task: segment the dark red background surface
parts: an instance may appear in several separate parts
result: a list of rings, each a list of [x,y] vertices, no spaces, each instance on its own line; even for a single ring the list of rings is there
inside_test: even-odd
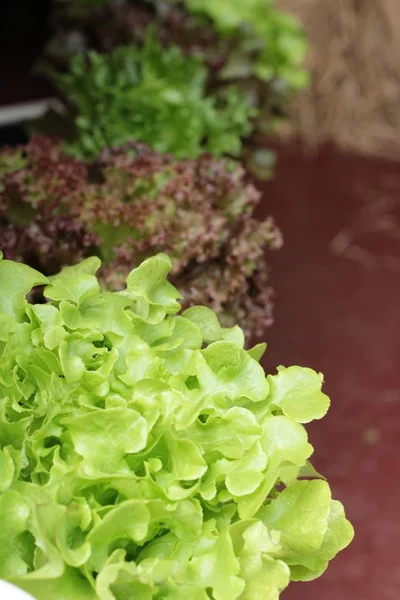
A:
[[[398,600],[400,596],[399,544],[400,536],[400,434],[400,376],[399,361],[400,339],[400,165],[383,161],[345,156],[326,148],[315,158],[306,158],[293,148],[280,149],[280,159],[275,179],[263,186],[264,198],[260,213],[269,212],[275,216],[284,233],[285,247],[270,258],[273,283],[277,292],[274,327],[266,335],[269,345],[263,364],[271,372],[279,365],[301,364],[322,371],[325,376],[325,390],[332,398],[331,410],[324,419],[309,426],[310,438],[316,449],[314,464],[331,482],[334,496],[343,502],[357,532],[353,544],[338,557],[319,581],[293,584],[283,595],[283,600]],[[340,232],[343,240],[347,230],[350,243],[335,252],[331,243]]]

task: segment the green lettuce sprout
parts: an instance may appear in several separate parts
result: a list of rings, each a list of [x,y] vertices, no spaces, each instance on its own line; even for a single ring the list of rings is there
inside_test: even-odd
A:
[[[330,401],[321,390],[322,377],[309,369],[280,367],[277,375],[267,377],[258,361],[264,349],[263,345],[246,352],[240,328],[222,328],[212,310],[195,306],[180,314],[179,292],[166,280],[172,263],[164,253],[149,258],[130,273],[123,291],[102,293],[95,274],[101,263],[96,256],[47,278],[24,264],[0,260],[0,576],[41,600],[276,600],[291,580],[310,580],[324,573],[329,561],[352,540],[353,531],[339,502],[332,500],[328,483],[321,478],[309,479],[313,472],[308,461],[313,449],[302,424],[324,416]],[[30,304],[25,297],[34,286],[45,286],[46,304]]]

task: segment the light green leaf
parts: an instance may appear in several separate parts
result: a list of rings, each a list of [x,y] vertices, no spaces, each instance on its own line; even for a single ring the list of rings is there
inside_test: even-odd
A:
[[[38,600],[55,600],[55,598],[62,600],[98,600],[96,595],[93,589],[86,579],[82,577],[78,570],[67,567],[61,576],[47,577],[34,577],[16,578],[12,580],[16,585],[24,590]]]
[[[202,306],[193,306],[186,310],[182,315],[196,325],[200,330],[203,341],[208,344],[222,340],[233,341],[243,348],[244,340],[243,331],[237,326],[230,328],[222,328],[220,324],[217,316],[213,311],[206,307]]]
[[[259,364],[248,355],[249,354],[233,342],[225,341],[219,341],[208,346],[202,353],[213,374],[215,375],[214,380],[221,389],[223,385],[224,393],[228,395],[233,399],[237,399],[242,396],[246,397],[255,402],[263,401],[268,395],[269,386],[262,368]]]
[[[29,515],[29,509],[22,497],[17,491],[9,490],[0,494],[0,512],[2,524],[0,531],[0,578],[8,580],[15,577],[25,574],[29,568],[29,563],[32,557],[32,547],[29,539],[25,534],[27,527],[27,522]]]
[[[255,360],[258,362],[260,361],[265,352],[267,347],[267,343],[261,343],[248,350],[248,354]]]
[[[48,282],[47,278],[35,270],[26,265],[5,260],[0,260],[0,315],[3,313],[12,317],[19,321],[23,315],[26,304],[25,296],[33,287],[46,284]]]
[[[183,316],[195,324],[199,328],[204,342],[208,344],[217,341],[221,340],[221,327],[218,318],[214,312],[208,308],[203,306],[194,306],[183,312]]]
[[[280,555],[291,563],[296,564],[297,557],[320,552],[328,527],[328,520],[330,512],[331,496],[328,484],[320,479],[311,481],[298,481],[287,488],[275,499],[260,510],[259,517],[269,528],[280,531],[282,548]]]
[[[280,407],[285,415],[292,418],[300,423],[307,423],[315,419],[319,419],[325,416],[330,404],[330,400],[321,390],[323,380],[322,375],[315,372],[312,369],[294,366],[289,368],[279,367],[277,375],[268,377],[271,389],[269,398],[271,403],[278,407]]]
[[[11,485],[14,478],[15,470],[14,462],[12,458],[10,450],[13,448],[4,447],[6,448],[0,449],[0,492],[7,490]]]
[[[194,427],[186,432],[186,436],[201,446],[203,452],[219,452],[224,456],[228,458],[238,458],[246,454],[261,435],[261,429],[251,412],[239,407],[233,407],[227,411],[223,416],[210,416],[205,424],[197,421]]]
[[[284,416],[269,416],[262,422],[263,432],[262,445],[268,456],[270,457],[275,454],[279,453],[279,459],[281,463],[290,463],[297,466],[303,466],[313,451],[312,447],[308,442],[307,434],[304,428],[293,420]]]
[[[57,275],[50,278],[50,283],[45,289],[45,293],[46,297],[54,301],[69,300],[75,304],[79,304],[87,298],[99,294],[100,287],[94,274],[100,266],[100,260],[96,257],[90,257],[77,265],[66,267]]]
[[[236,523],[230,527],[231,535],[234,543],[235,553],[240,558],[241,570],[246,582],[246,586],[239,600],[278,600],[280,592],[287,587],[290,577],[290,570],[284,562],[273,557],[278,555],[280,550],[280,535],[274,531],[270,532],[262,522],[255,519]]]
[[[226,477],[226,486],[229,492],[234,496],[238,497],[247,495],[252,493],[262,484],[264,477],[264,472],[266,468],[268,460],[267,455],[262,449],[261,445],[258,441],[241,460],[236,462],[235,466],[229,471]]]
[[[291,576],[293,580],[310,581],[320,576],[327,568],[329,563],[338,553],[349,545],[354,536],[354,531],[352,525],[346,518],[342,504],[338,501],[332,500],[330,506],[330,510],[328,520],[328,527],[321,546],[318,553],[308,556],[300,557],[296,564],[290,564]]]
[[[140,565],[138,566],[133,562],[126,563],[124,561],[106,565],[99,574],[96,580],[96,589],[99,600],[122,600],[130,598],[137,600],[153,600],[157,587],[153,584],[152,579]]]
[[[164,254],[160,253],[154,257],[148,259],[130,273],[127,280],[127,290],[122,293],[137,301],[134,310],[135,314],[146,322],[151,323],[158,323],[162,321],[166,315],[174,314],[179,311],[180,305],[177,301],[181,296],[174,286],[167,281],[166,278],[172,266],[170,259]]]
[[[126,335],[127,331],[133,327],[125,308],[131,305],[131,301],[127,298],[109,293],[104,293],[96,298],[92,297],[84,301],[78,306],[70,301],[61,300],[59,308],[61,317],[66,327],[72,330],[97,329],[104,333],[114,333],[122,336]]]
[[[124,460],[127,454],[141,451],[146,445],[148,430],[147,422],[135,409],[111,408],[106,410],[100,410],[65,419],[62,423],[67,426],[76,452],[84,459],[82,466],[83,472],[89,475],[100,473],[126,472],[128,468]]]
[[[89,541],[84,542],[80,545],[77,545],[77,539],[84,536],[83,532],[90,525],[92,518],[90,507],[85,501],[78,503],[72,503],[69,505],[57,524],[55,532],[55,538],[57,546],[65,562],[72,567],[79,567],[85,564],[89,559],[91,555],[91,547]],[[73,546],[70,544],[73,540]]]
[[[150,523],[152,518],[151,512],[146,502],[139,500],[127,500],[111,510],[90,532],[87,539],[92,549],[89,566],[99,573],[102,570],[107,560],[113,542],[117,542],[120,540],[130,540],[138,545],[143,543],[148,536]],[[154,501],[163,514],[163,508],[161,501]]]
[[[30,307],[30,314],[32,319],[38,324],[38,328],[32,332],[32,341],[37,346],[43,345],[50,350],[54,350],[64,340],[67,335],[67,331],[63,327],[62,319],[59,311],[53,306],[49,304],[38,304]]]
[[[180,439],[171,437],[168,441],[169,456],[172,466],[172,474],[176,480],[182,480],[189,481],[201,478],[207,470],[208,465],[207,464],[203,457],[199,447],[190,440]]]
[[[239,577],[240,569],[240,564],[234,553],[230,536],[228,530],[221,533],[212,550],[201,556],[197,556],[192,559],[188,568],[187,574],[188,580],[205,588],[211,588],[213,591],[213,595],[216,600],[233,600],[239,597],[244,588],[244,581]]]

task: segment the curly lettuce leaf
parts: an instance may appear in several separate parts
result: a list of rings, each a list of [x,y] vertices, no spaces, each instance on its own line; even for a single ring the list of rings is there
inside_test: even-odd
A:
[[[24,315],[24,311],[26,304],[25,296],[33,287],[47,283],[48,279],[37,271],[26,265],[2,259],[2,253],[0,256],[0,315],[4,320],[4,315],[8,315],[11,317],[20,318]]]
[[[158,151],[172,154],[179,158],[194,158],[206,151],[218,156],[226,154],[236,156],[240,154],[243,137],[252,131],[252,118],[257,112],[236,86],[231,86],[219,94],[207,90],[207,70],[201,56],[188,56],[177,46],[163,47],[153,34],[147,36],[142,46],[119,46],[104,54],[91,50],[85,55],[75,54],[71,59],[68,72],[62,74],[50,69],[50,74],[69,104],[73,103],[75,110],[70,116],[75,137],[67,146],[68,151],[75,156],[91,158],[104,148],[120,146],[133,139],[145,142]],[[114,241],[117,234],[115,228],[108,232]]]
[[[322,376],[301,367],[280,368],[277,375],[267,377],[258,361],[264,347],[246,351],[240,329],[224,329],[210,310],[198,306],[179,315],[179,294],[167,279],[171,262],[163,253],[144,262],[128,276],[126,289],[119,293],[102,292],[95,275],[99,262],[94,257],[49,279],[16,263],[0,262],[0,293],[3,329],[0,344],[0,576],[41,600],[123,600],[127,598],[185,600],[277,600],[290,581],[312,579],[323,573],[331,559],[350,542],[353,532],[340,503],[332,500],[329,485],[310,468],[309,459],[313,451],[302,423],[323,416],[329,401],[321,391]],[[25,300],[31,286],[46,283],[47,304],[34,305]]]
[[[285,415],[292,418],[300,423],[307,423],[315,419],[319,419],[325,416],[330,404],[329,397],[321,391],[323,380],[323,376],[308,368],[294,366],[288,368],[282,367],[278,367],[278,374],[268,378],[272,388],[270,399],[271,403],[280,408]]]

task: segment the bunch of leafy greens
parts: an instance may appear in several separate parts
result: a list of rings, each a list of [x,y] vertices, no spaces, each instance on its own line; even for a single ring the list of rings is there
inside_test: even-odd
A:
[[[179,315],[179,292],[165,279],[172,264],[164,253],[146,260],[128,276],[125,289],[119,293],[101,292],[95,274],[101,262],[93,256],[49,279],[24,264],[0,261],[0,577],[16,584],[40,600],[121,600],[129,597],[138,600],[276,600],[291,580],[311,580],[324,572],[330,559],[350,542],[353,532],[340,503],[332,499],[327,481],[301,479],[311,471],[308,460],[313,450],[302,424],[325,415],[330,401],[321,391],[322,377],[310,369],[297,367],[279,368],[276,375],[266,377],[258,361],[263,348],[243,349],[243,334],[239,328],[223,329],[210,309],[196,306]],[[27,304],[25,296],[35,285],[45,285],[46,304]]]
[[[259,192],[247,181],[243,168],[231,161],[203,155],[195,160],[176,161],[173,157],[157,153],[142,144],[132,143],[119,149],[105,150],[92,161],[76,160],[65,153],[62,146],[50,138],[36,138],[25,146],[0,152],[0,240],[6,257],[27,263],[49,275],[55,274],[64,266],[76,263],[94,253],[104,260],[100,275],[103,284],[109,289],[118,289],[123,285],[130,270],[142,260],[161,251],[168,253],[173,262],[173,282],[185,293],[185,305],[206,304],[217,312],[224,326],[231,326],[238,322],[250,334],[262,335],[272,318],[272,303],[268,269],[264,256],[265,250],[280,248],[281,236],[271,217],[261,222],[252,217],[252,212],[259,199]]]
[[[254,112],[234,87],[230,87],[218,96],[207,94],[205,87],[207,71],[200,57],[185,56],[177,46],[165,49],[152,37],[148,37],[142,48],[132,46],[118,47],[109,54],[101,54],[91,51],[86,55],[76,55],[71,60],[69,73],[54,75],[57,85],[72,105],[76,116],[74,120],[76,129],[74,141],[68,145],[68,150],[75,156],[88,158],[93,156],[106,146],[118,146],[132,140],[137,140],[147,143],[158,152],[170,152],[178,158],[193,158],[206,151],[218,156],[225,154],[235,156],[240,154],[242,137],[247,135],[251,128],[250,118]]]
[[[64,27],[69,25],[74,30],[82,24],[80,47],[86,48],[94,44],[108,51],[122,42],[143,41],[145,27],[155,23],[164,40],[169,34],[171,42],[210,58],[225,54],[224,61],[232,67],[236,64],[239,76],[254,75],[265,82],[277,79],[292,89],[302,88],[307,82],[307,74],[301,66],[306,54],[307,46],[304,33],[296,20],[290,15],[277,9],[275,0],[248,0],[242,3],[231,0],[149,0],[124,0],[117,2],[106,0],[72,0],[67,3],[61,0],[57,14]],[[213,33],[200,31],[205,24]],[[205,42],[214,40],[214,47],[207,47]],[[84,37],[91,30],[92,41]],[[200,35],[196,40],[192,34],[196,32]],[[69,50],[74,50],[73,43]]]
[[[291,88],[296,89],[303,87],[307,82],[307,74],[301,67],[307,48],[304,35],[295,19],[291,16],[276,9],[274,0],[246,0],[246,2],[233,2],[233,0],[184,0],[184,4],[189,11],[197,16],[205,16],[211,21],[220,35],[234,38],[240,31],[243,38],[239,47],[235,50],[236,58],[245,57],[247,50],[249,72],[264,81],[269,81],[275,78],[279,78]],[[234,56],[232,57],[231,69],[235,64]],[[254,60],[249,59],[252,51]],[[243,67],[243,61],[238,67]]]
[[[222,136],[221,144],[202,142],[202,146],[216,153],[237,153],[240,149],[240,137],[244,138],[242,156],[257,176],[267,178],[274,163],[273,153],[265,147],[265,135],[274,131],[286,114],[286,108],[295,92],[306,85],[308,77],[302,66],[307,47],[303,31],[293,18],[276,8],[274,0],[186,0],[182,1],[164,0],[72,0],[66,3],[62,0],[55,10],[53,28],[56,33],[46,51],[47,60],[62,71],[71,55],[84,55],[93,50],[108,54],[123,44],[139,47],[148,45],[148,31],[153,30],[162,47],[172,53],[164,57],[162,49],[153,45],[151,51],[140,52],[131,50],[131,55],[151,65],[152,74],[162,80],[156,90],[148,88],[148,81],[136,83],[137,75],[119,77],[129,79],[128,84],[137,86],[136,101],[148,103],[150,113],[166,103],[169,111],[172,97],[186,95],[189,88],[203,102],[197,105],[206,117],[197,115],[197,119],[204,119],[203,130],[215,140]],[[128,100],[125,80],[124,91],[114,75],[109,82],[117,91],[99,97],[99,89],[105,86],[90,82],[91,76],[86,73],[87,83],[75,75],[75,86],[83,89],[85,120],[89,111],[95,111],[95,101],[101,105],[105,102],[116,123],[121,123],[128,114],[128,120],[125,141],[129,133],[161,150],[170,150],[180,156],[192,156],[199,146],[197,133],[185,135],[192,126],[198,132],[199,125],[189,125],[189,117],[182,118],[182,112],[196,110],[192,95],[180,112],[176,106],[172,109],[177,119],[169,117],[171,125],[162,119],[156,131],[150,122],[143,130],[137,122],[134,129],[129,121],[137,107],[127,108]],[[173,142],[162,131],[163,126],[169,129],[174,125],[182,138]],[[186,86],[177,83],[176,69],[185,72]],[[91,67],[92,75],[100,69],[99,63],[109,61],[97,57]],[[128,67],[118,58],[118,68],[122,71]],[[79,70],[83,60],[73,64],[72,71]],[[163,86],[168,89],[165,99],[159,92]],[[102,113],[99,117],[109,124],[112,120]],[[140,106],[138,119],[147,119]],[[85,135],[92,134],[84,121]],[[181,153],[186,143],[188,154]],[[88,119],[97,127],[95,117]],[[215,105],[212,111],[206,105],[210,103]],[[78,113],[83,109],[78,101]],[[227,126],[229,120],[233,121],[232,127]],[[247,103],[254,110],[249,113]],[[161,76],[157,65],[162,65]],[[189,142],[194,134],[196,141]],[[101,135],[95,145],[101,143]],[[111,100],[116,103],[113,110]]]

